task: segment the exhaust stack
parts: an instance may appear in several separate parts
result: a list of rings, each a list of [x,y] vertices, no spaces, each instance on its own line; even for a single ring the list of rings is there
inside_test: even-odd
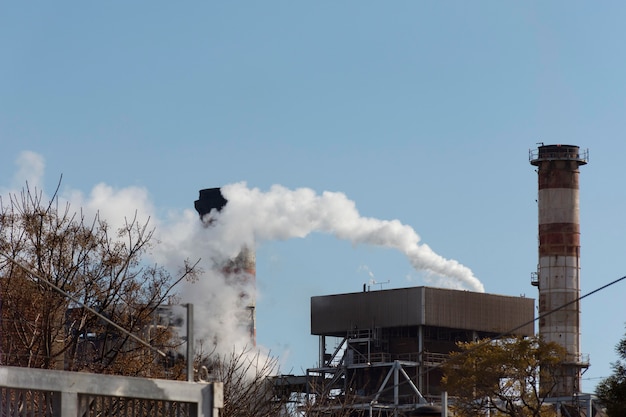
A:
[[[232,259],[225,260],[219,267],[226,278],[226,282],[230,285],[240,288],[240,298],[242,306],[242,310],[239,316],[240,322],[249,328],[251,342],[256,346],[256,332],[255,295],[253,289],[255,285],[256,273],[256,267],[255,254],[254,250],[244,246],[236,257]],[[219,187],[200,190],[199,195],[199,199],[195,201],[194,205],[205,227],[210,227],[213,220],[208,216],[213,209],[220,211],[226,206],[227,201],[222,194]]]
[[[562,365],[560,371],[560,383],[552,395],[559,397],[570,396],[581,391],[581,383],[582,369],[588,367],[588,363],[582,359],[580,348],[580,302],[575,302],[580,296],[580,235],[579,212],[579,167],[588,163],[588,150],[581,152],[578,146],[568,145],[541,145],[538,150],[530,151],[529,159],[531,164],[537,167],[538,179],[538,215],[539,259],[537,272],[531,283],[539,288],[539,315],[561,308],[539,320],[539,333],[547,342],[556,342],[567,350],[567,360]]]

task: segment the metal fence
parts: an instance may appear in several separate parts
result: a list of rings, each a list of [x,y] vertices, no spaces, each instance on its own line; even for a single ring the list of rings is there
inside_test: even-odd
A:
[[[13,367],[0,367],[0,417],[135,417],[152,416],[175,417],[218,417],[218,410],[223,406],[223,391],[222,382],[201,383],[115,376],[72,372]]]

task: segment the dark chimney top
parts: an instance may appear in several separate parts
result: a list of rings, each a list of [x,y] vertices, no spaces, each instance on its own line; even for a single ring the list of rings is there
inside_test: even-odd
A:
[[[227,201],[223,196],[219,188],[209,188],[200,190],[199,195],[199,199],[195,201],[194,205],[196,210],[201,217],[209,213],[213,209],[217,209],[219,212],[226,205]]]

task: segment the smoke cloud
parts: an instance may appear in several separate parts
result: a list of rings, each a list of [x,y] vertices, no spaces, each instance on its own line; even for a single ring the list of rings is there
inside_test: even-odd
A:
[[[327,233],[356,245],[363,244],[391,248],[399,251],[405,255],[412,266],[417,270],[423,270],[448,279],[452,286],[479,292],[485,291],[482,283],[475,277],[470,269],[453,260],[447,259],[434,252],[428,245],[420,243],[420,237],[411,227],[396,220],[382,220],[360,216],[355,204],[342,193],[326,191],[318,195],[313,190],[306,188],[291,190],[276,184],[267,192],[263,192],[257,188],[248,188],[244,182],[223,186],[222,192],[228,202],[222,213],[218,212],[213,241],[233,252],[243,243],[250,246],[259,241],[296,238],[304,238],[312,232]]]
[[[484,287],[468,268],[455,261],[438,255],[427,245],[420,242],[420,237],[411,227],[396,220],[382,220],[361,216],[354,203],[342,193],[328,191],[318,194],[309,188],[289,189],[276,184],[265,192],[241,182],[224,186],[220,189],[228,202],[221,212],[212,212],[212,225],[205,227],[194,210],[190,209],[170,213],[164,218],[158,218],[147,190],[140,187],[114,188],[102,183],[97,185],[86,195],[76,189],[62,192],[61,199],[69,201],[74,210],[82,210],[88,220],[97,213],[112,226],[123,226],[125,218],[137,217],[140,222],[151,221],[159,242],[150,254],[153,260],[165,266],[174,276],[186,258],[193,262],[200,259],[203,273],[198,282],[185,284],[179,290],[182,302],[195,304],[195,332],[199,347],[205,354],[212,351],[227,355],[236,349],[250,346],[249,330],[238,317],[248,300],[242,297],[242,293],[254,295],[255,289],[253,283],[226,277],[218,267],[224,260],[234,258],[244,246],[254,248],[255,244],[265,241],[304,238],[314,232],[329,234],[357,245],[373,245],[395,249],[405,255],[412,267],[419,271],[425,271],[439,278],[444,286],[482,292]],[[28,151],[19,157],[19,171],[15,179],[28,180],[30,184],[41,184],[43,175],[43,157]],[[195,195],[180,204],[192,207]],[[10,189],[3,189],[2,194],[8,193]],[[258,277],[263,280],[269,277]]]

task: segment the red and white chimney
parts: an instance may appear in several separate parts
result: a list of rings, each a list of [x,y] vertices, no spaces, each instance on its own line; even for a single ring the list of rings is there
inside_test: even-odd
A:
[[[551,395],[558,397],[571,396],[581,391],[581,381],[582,369],[588,366],[581,356],[580,307],[580,259],[579,190],[579,167],[586,164],[588,160],[588,150],[581,152],[578,146],[566,145],[542,145],[536,150],[530,152],[530,163],[537,167],[538,179],[538,216],[539,258],[537,274],[532,284],[539,288],[539,335],[549,342],[556,342],[567,350],[567,360],[561,365],[559,386]]]

